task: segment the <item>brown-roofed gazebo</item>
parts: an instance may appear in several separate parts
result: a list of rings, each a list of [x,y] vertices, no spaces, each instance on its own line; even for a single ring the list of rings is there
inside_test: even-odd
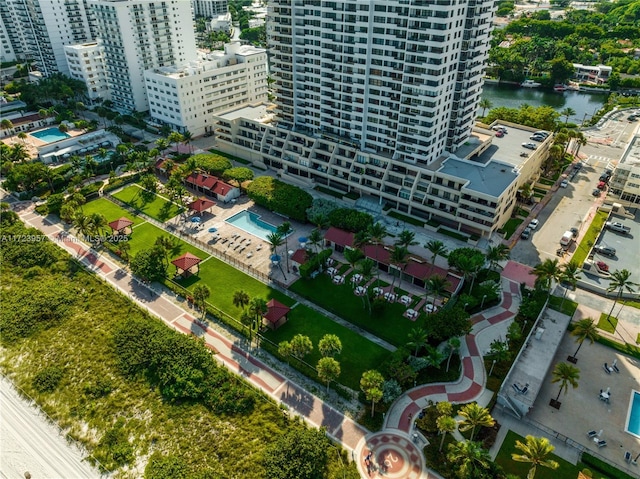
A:
[[[132,229],[133,221],[125,217],[122,217],[118,219],[109,223],[108,226],[112,229],[114,236],[115,234],[124,235],[129,235],[132,233]]]
[[[189,210],[195,211],[201,214],[201,213],[208,210],[214,206],[215,202],[211,200],[204,198],[199,198],[194,201],[188,205]]]
[[[170,262],[176,267],[176,275],[187,277],[192,275],[196,275],[199,271],[199,264],[201,261],[201,259],[194,255],[188,252]]]
[[[267,304],[267,313],[262,317],[265,321],[267,326],[274,330],[283,324],[288,320],[287,316],[290,311],[290,308],[274,299],[271,299]]]

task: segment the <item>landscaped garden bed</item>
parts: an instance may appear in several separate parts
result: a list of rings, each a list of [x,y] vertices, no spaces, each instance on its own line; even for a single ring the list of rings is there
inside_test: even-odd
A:
[[[161,222],[164,222],[180,214],[183,210],[180,206],[165,198],[150,191],[145,190],[137,185],[131,185],[112,195],[116,198],[137,210]]]

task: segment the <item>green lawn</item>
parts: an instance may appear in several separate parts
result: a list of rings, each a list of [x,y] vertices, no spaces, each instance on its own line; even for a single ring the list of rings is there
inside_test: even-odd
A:
[[[424,325],[424,313],[414,323],[402,316],[407,308],[399,303],[387,304],[381,313],[370,315],[361,298],[355,296],[351,285],[348,281],[341,285],[336,285],[332,283],[331,279],[328,275],[322,274],[311,280],[300,279],[288,289],[307,298],[325,309],[366,330],[396,346],[401,346],[406,343],[408,333],[412,328]]]
[[[608,318],[608,313],[601,313],[601,315],[597,325],[598,328],[610,333],[614,334],[617,326],[618,320],[616,317],[612,316]]]
[[[582,240],[578,246],[572,258],[573,261],[580,265],[582,265],[586,258],[590,249],[594,245],[597,238],[600,233],[608,215],[608,213],[603,211],[598,211],[595,216],[590,226]]]
[[[552,295],[549,299],[549,307],[554,310],[562,313],[572,317],[576,310],[578,305],[579,304],[566,298],[564,299],[564,303],[562,297]]]
[[[150,223],[144,223],[134,228],[129,241],[131,248],[129,252],[130,257],[134,255],[141,250],[151,248],[154,244],[158,236],[172,236],[177,245],[170,258],[174,259],[188,251],[202,259],[208,258],[209,254],[185,242]],[[170,266],[169,272],[170,276],[174,272],[175,268]]]
[[[108,223],[122,217],[125,217],[133,221],[135,226],[145,221],[144,219],[134,215],[119,206],[108,200],[103,198],[100,198],[89,202],[82,206],[82,210],[85,215],[96,213],[100,213],[104,215]]]
[[[154,193],[149,192],[136,185],[131,185],[112,195],[116,198],[159,221],[164,222],[178,215],[182,211],[181,207],[167,199]]]
[[[509,239],[513,234],[518,227],[524,220],[520,218],[510,218],[505,224],[502,229],[503,229],[505,233],[504,235],[505,239]]]
[[[232,301],[234,292],[238,290],[244,290],[252,297],[261,297],[268,300],[273,298],[288,306],[292,306],[295,301],[291,298],[214,257],[210,257],[206,262],[202,264],[198,275],[177,281],[182,286],[191,290],[201,281],[211,289],[211,295],[209,299],[209,303],[235,318],[240,318],[241,309],[235,306]]]
[[[530,464],[512,461],[511,453],[520,453],[515,447],[516,440],[525,441],[525,439],[512,431],[508,431],[501,448],[496,457],[495,462],[502,466],[506,473],[514,474],[525,479],[530,468]],[[584,464],[580,463],[576,466],[561,458],[553,454],[547,457],[559,463],[559,469],[553,470],[543,467],[537,467],[535,479],[575,479],[580,471],[588,467]],[[608,479],[601,475],[593,473],[594,479]]]
[[[300,304],[290,312],[289,321],[274,331],[269,330],[263,335],[277,344],[282,341],[289,340],[296,334],[302,334],[308,336],[314,344],[314,351],[303,360],[314,367],[321,357],[317,346],[320,339],[326,334],[336,334],[340,339],[343,346],[343,352],[335,358],[341,364],[341,373],[338,382],[354,390],[359,390],[362,373],[371,369],[378,369],[387,359],[391,353],[387,350],[363,337],[355,332],[340,325],[304,305]]]

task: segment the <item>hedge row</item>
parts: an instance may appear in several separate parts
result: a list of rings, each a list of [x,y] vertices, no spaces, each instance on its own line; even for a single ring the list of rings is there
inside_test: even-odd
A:
[[[257,177],[248,187],[247,192],[248,196],[257,204],[277,213],[298,221],[306,222],[306,210],[312,206],[312,196],[301,188],[288,184],[269,176]]]

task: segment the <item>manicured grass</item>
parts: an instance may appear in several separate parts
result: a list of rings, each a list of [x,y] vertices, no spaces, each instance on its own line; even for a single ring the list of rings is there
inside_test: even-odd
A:
[[[134,222],[134,226],[144,222],[144,219],[132,214],[109,200],[102,198],[100,198],[89,202],[82,206],[82,210],[85,215],[96,213],[99,213],[104,215],[108,223],[122,217],[126,217]]]
[[[269,330],[263,335],[277,344],[283,341],[287,341],[297,334],[302,334],[308,336],[314,344],[314,349],[312,353],[303,359],[314,368],[321,357],[318,348],[318,342],[326,334],[336,334],[340,339],[343,346],[342,353],[334,358],[341,364],[341,373],[338,382],[354,390],[359,390],[360,379],[364,371],[378,368],[384,363],[391,353],[387,350],[363,337],[355,332],[340,325],[311,309],[300,304],[289,313],[289,321],[274,331]]]
[[[572,317],[576,310],[578,305],[578,303],[565,298],[564,303],[562,297],[554,296],[549,297],[549,307],[554,310],[562,313]]]
[[[502,229],[504,230],[505,236],[504,234],[505,239],[509,239],[513,234],[518,227],[524,220],[520,218],[510,218],[505,224]]]
[[[183,210],[180,206],[163,197],[151,192],[146,191],[137,185],[131,185],[112,195],[116,198],[159,221],[164,222],[178,215]]]
[[[608,313],[601,313],[601,315],[597,325],[598,328],[610,333],[614,334],[617,326],[618,320],[616,317],[612,316],[608,317]]]
[[[191,290],[199,283],[204,283],[210,288],[211,292],[209,303],[239,320],[242,310],[233,304],[233,295],[236,290],[245,290],[251,298],[260,297],[266,300],[275,299],[288,306],[292,306],[295,302],[293,299],[261,282],[251,277],[214,257],[210,257],[206,262],[201,265],[198,275],[176,281],[182,286]]]
[[[598,211],[595,216],[590,226],[576,250],[572,258],[573,261],[581,266],[587,257],[589,251],[594,244],[597,238],[600,233],[608,215],[608,213],[603,211]]]
[[[159,236],[169,236],[173,238],[177,246],[170,256],[172,260],[188,251],[202,259],[208,258],[209,254],[185,242],[150,223],[144,223],[134,228],[129,241],[131,247],[129,253],[131,257],[141,250],[151,248]],[[169,266],[169,272],[170,276],[174,272],[175,267]]]
[[[527,463],[516,462],[512,460],[512,453],[520,454],[520,451],[515,448],[515,442],[518,440],[524,443],[525,439],[512,431],[508,431],[501,448],[496,457],[495,462],[502,466],[506,473],[514,474],[522,478],[526,477],[531,465]],[[581,462],[576,466],[561,458],[553,454],[546,457],[559,463],[559,468],[554,470],[547,468],[538,466],[536,470],[536,479],[575,479],[580,471],[588,467]],[[601,478],[604,476],[594,475],[595,479]]]
[[[288,289],[307,298],[325,309],[366,330],[396,346],[401,346],[406,343],[408,334],[412,328],[424,325],[424,315],[421,315],[414,323],[402,316],[406,309],[401,303],[386,304],[382,312],[377,314],[373,312],[371,316],[361,298],[354,295],[353,290],[348,281],[341,285],[336,285],[332,283],[331,279],[328,275],[322,274],[312,280],[300,279]]]

